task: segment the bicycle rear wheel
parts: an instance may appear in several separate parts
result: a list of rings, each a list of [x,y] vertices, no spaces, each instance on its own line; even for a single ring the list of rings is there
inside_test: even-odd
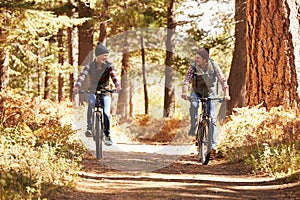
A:
[[[96,148],[96,159],[98,159],[98,160],[102,158],[102,136],[103,138],[102,131],[101,114],[99,112],[95,112],[97,113],[94,113],[94,119],[93,134],[95,142]]]
[[[198,152],[199,160],[203,165],[207,165],[209,161],[210,154],[210,150],[208,148],[208,140],[209,126],[209,122],[207,119],[203,119],[200,123],[198,127],[197,135],[198,145]]]

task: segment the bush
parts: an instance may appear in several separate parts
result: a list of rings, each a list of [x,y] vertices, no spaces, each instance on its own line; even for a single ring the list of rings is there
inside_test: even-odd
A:
[[[247,157],[246,162],[256,167],[254,168],[270,175],[277,176],[284,176],[293,174],[299,171],[300,154],[299,153],[299,143],[291,144],[272,144],[272,146],[266,143],[264,143],[258,148],[256,153],[251,155],[248,159]]]
[[[80,168],[79,163],[85,150],[81,142],[74,137],[75,133],[70,124],[63,124],[61,119],[64,114],[73,112],[66,102],[66,104],[56,104],[50,101],[45,101],[38,98],[30,97],[19,94],[16,90],[0,93],[0,106],[1,112],[0,117],[2,121],[0,128],[0,189],[1,199],[34,199],[41,198],[56,188],[64,186],[71,186]],[[60,108],[64,105],[64,109]]]
[[[300,156],[299,152],[300,148],[300,121],[298,120],[300,117],[298,109],[284,109],[281,107],[276,107],[268,111],[264,108],[257,107],[251,108],[243,108],[235,109],[234,113],[226,123],[224,129],[225,134],[220,145],[231,160],[243,160],[248,164],[252,166],[255,172],[261,172],[276,176],[289,175],[298,172],[300,168],[298,164],[300,160]]]

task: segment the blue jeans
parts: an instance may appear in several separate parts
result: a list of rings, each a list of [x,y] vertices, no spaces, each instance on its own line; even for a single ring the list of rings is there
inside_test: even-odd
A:
[[[192,100],[190,104],[190,109],[189,107],[190,115],[190,124],[191,124],[189,133],[187,133],[191,136],[195,136],[196,131],[198,124],[198,119],[199,115],[198,114],[199,106],[200,102],[197,100]],[[216,102],[211,100],[210,105],[208,105],[209,111],[211,115],[212,125],[213,123],[212,130],[212,134],[211,136],[210,134],[208,139],[212,141],[212,145],[211,147],[212,149],[216,149],[217,139],[217,132],[216,121],[217,117],[216,106]],[[200,98],[200,96],[199,94],[192,91],[190,95],[193,98]]]
[[[103,107],[104,121],[104,132],[105,136],[109,136],[110,134],[110,113],[111,101],[111,97],[108,95],[104,95],[100,97],[100,102]],[[88,107],[87,116],[87,123],[88,129],[91,129],[92,125],[93,110],[95,106],[96,100],[96,95],[92,94],[87,94]]]

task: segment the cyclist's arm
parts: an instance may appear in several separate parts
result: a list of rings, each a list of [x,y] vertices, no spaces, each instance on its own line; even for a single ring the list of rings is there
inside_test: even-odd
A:
[[[224,75],[219,66],[214,62],[213,65],[214,66],[216,75],[218,79],[221,84],[222,88],[224,92],[225,101],[226,99],[227,101],[230,100],[229,90],[229,86],[227,82],[227,80]]]
[[[110,76],[117,90],[121,90],[121,86],[118,80],[116,75],[116,71],[114,70],[113,66],[110,66],[109,71]]]
[[[187,92],[188,90],[193,77],[193,68],[191,65],[188,69],[188,71],[187,71],[185,79],[183,83],[182,90],[182,98],[186,99],[187,97]]]
[[[87,64],[83,69],[78,77],[77,81],[75,82],[73,91],[76,93],[78,93],[79,88],[81,87],[85,79],[89,72],[90,68],[89,64],[88,66]]]

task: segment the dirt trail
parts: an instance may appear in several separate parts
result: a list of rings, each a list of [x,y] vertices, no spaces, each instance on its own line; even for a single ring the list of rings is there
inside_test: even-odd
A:
[[[103,161],[99,162],[91,155],[87,155],[82,162],[83,167],[80,173],[78,182],[73,190],[62,191],[56,194],[52,199],[60,200],[65,199],[97,200],[102,199],[142,200],[163,199],[228,199],[232,200],[237,199],[279,199],[300,199],[300,188],[299,184],[291,183],[285,183],[284,180],[274,179],[269,177],[255,176],[246,168],[241,163],[235,164],[228,164],[225,159],[212,160],[207,167],[199,164],[195,155],[192,154],[179,157],[167,166],[165,166],[154,171],[134,171],[132,166],[144,164],[146,167],[149,158],[154,156],[154,154],[144,153],[120,152],[105,152]],[[111,160],[119,166],[124,165],[124,170],[117,170],[111,167],[111,163],[107,164],[107,160]],[[169,159],[165,155],[162,155],[161,160]],[[155,155],[159,163],[159,155]]]

